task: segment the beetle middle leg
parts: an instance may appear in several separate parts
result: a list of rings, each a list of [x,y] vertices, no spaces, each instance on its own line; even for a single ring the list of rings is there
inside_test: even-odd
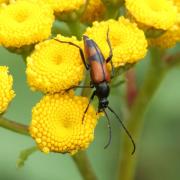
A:
[[[111,44],[109,38],[109,28],[108,26],[107,35],[107,39],[106,40],[108,44],[110,51],[109,50],[109,55],[106,60],[106,63],[110,62],[111,64],[112,70],[111,74],[111,78],[113,78],[115,73],[114,66],[112,61],[113,53]]]
[[[94,88],[94,85],[90,85],[88,86],[72,86],[64,91],[66,91],[66,92],[72,89],[79,88]]]
[[[81,58],[86,69],[87,70],[89,70],[89,64],[87,64],[85,58],[82,48],[74,43],[65,41],[57,40],[59,39],[53,39],[61,43],[65,43],[69,44],[78,48],[80,53]]]
[[[94,98],[96,94],[96,91],[94,91],[90,98],[89,102],[85,110],[83,115],[82,122],[83,123],[85,115],[87,112],[91,103]]]

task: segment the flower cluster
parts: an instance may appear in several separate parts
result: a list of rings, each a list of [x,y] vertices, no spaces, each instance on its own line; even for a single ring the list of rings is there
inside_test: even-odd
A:
[[[27,58],[27,67],[26,71],[27,77],[28,82],[32,89],[41,91],[45,93],[47,92],[52,93],[59,92],[67,89],[78,84],[83,78],[83,71],[84,69],[82,61],[80,57],[80,54],[77,48],[72,46],[68,44],[63,44],[53,39],[51,40],[47,40],[43,42],[36,45],[34,51],[31,56]],[[74,43],[78,45],[80,41],[77,41],[75,37],[69,38],[59,35],[55,39]]]
[[[7,3],[10,1],[8,0],[0,0],[0,4]]]
[[[81,149],[85,149],[93,139],[94,135],[94,129],[96,125],[97,118],[96,113],[93,107],[91,105],[90,107],[85,115],[83,122],[82,123],[82,118],[84,114],[84,110],[88,103],[88,99],[84,97],[74,96],[74,94],[70,92],[70,93],[64,95],[56,94],[48,95],[44,96],[42,100],[33,108],[32,115],[32,120],[30,128],[30,132],[32,136],[36,141],[39,147],[43,152],[47,153],[50,151],[56,152],[69,153],[73,154]]]
[[[121,17],[118,21],[114,20],[102,21],[98,23],[99,22],[94,22],[92,28],[88,28],[85,33],[88,36],[93,39],[97,43],[105,57],[107,58],[109,54],[109,47],[107,41],[107,33],[109,27],[109,37],[113,50],[113,58],[112,60],[115,67],[123,66],[124,65],[128,63],[134,63],[141,59],[146,55],[147,47],[147,42],[145,38],[145,36],[142,30],[138,29],[135,23],[131,23],[127,18]]]
[[[43,1],[45,3],[49,4],[51,6],[54,11],[59,13],[64,12],[71,11],[79,9],[83,4],[84,6],[85,1],[83,0],[65,0],[67,1],[61,0],[40,0]]]
[[[0,66],[0,114],[4,112],[7,108],[10,102],[13,98],[15,95],[14,91],[12,90],[13,80],[12,76],[10,75],[9,74],[8,67],[4,66]]]
[[[33,44],[48,38],[50,36],[52,24],[54,20],[53,12],[51,8],[45,4],[40,2],[36,3],[34,2],[22,1],[18,1],[15,3],[13,3],[2,8],[0,12],[0,44],[1,44],[6,47],[18,47],[18,48],[26,45]]]
[[[114,7],[100,0],[91,0],[87,1],[83,0],[27,0],[5,1],[0,2],[1,3],[7,3],[2,6],[0,10],[0,44],[12,51],[13,48],[20,50],[30,47],[31,51],[19,51],[24,52],[23,57],[27,56],[26,60],[26,74],[28,84],[33,91],[41,91],[44,95],[42,98],[32,110],[32,121],[30,125],[30,134],[35,140],[39,148],[45,153],[54,152],[68,153],[72,154],[80,150],[87,148],[94,136],[94,131],[99,115],[97,115],[94,108],[90,105],[86,113],[85,110],[88,105],[88,98],[74,95],[73,88],[83,81],[84,77],[84,66],[79,48],[84,50],[83,41],[73,36],[76,32],[77,37],[85,35],[96,42],[106,60],[110,53],[110,44],[112,48],[112,63],[116,70],[126,66],[135,64],[146,56],[148,46],[159,46],[163,48],[171,47],[180,40],[180,4],[178,0],[143,0],[125,0],[125,3],[117,3],[125,9],[123,16],[120,16],[121,11],[119,9],[116,14],[111,11],[107,12],[109,7]],[[8,73],[7,67],[0,67],[0,113],[4,112],[14,95],[12,88],[12,78]],[[71,20],[64,22],[59,22],[63,13],[68,14]],[[120,15],[115,17],[107,19],[109,14]],[[67,25],[63,28],[63,23]],[[68,33],[63,29],[68,29]],[[87,24],[93,25],[88,27]],[[57,29],[58,22],[60,24]]]
[[[150,46],[157,46],[163,48],[169,48],[175,45],[177,43],[176,42],[180,41],[180,27],[179,25],[180,19],[179,17],[180,11],[178,6],[180,6],[178,1],[174,0],[163,0],[157,1],[153,0],[151,1],[147,0],[143,1],[139,0],[134,1],[132,0],[126,0],[125,3],[128,10],[128,15],[132,21],[136,22],[140,28],[144,30],[148,37],[148,42]]]
[[[106,9],[105,5],[103,4],[101,0],[89,0],[89,2],[86,8],[82,17],[81,18],[82,21],[88,23],[90,23],[96,20],[97,22],[97,20],[101,20],[103,17],[105,13]]]
[[[128,10],[131,14],[136,20],[136,21],[146,25],[149,26],[154,27],[158,29],[162,29],[166,30],[170,28],[175,22],[176,20],[177,12],[175,7],[171,1],[167,0],[160,0],[158,1],[154,0],[148,1],[150,0],[135,0],[137,1],[131,0],[125,0],[126,6]]]
[[[172,47],[177,43],[175,42],[180,42],[180,2],[176,0],[173,0],[174,4],[177,9],[177,17],[175,23],[166,31],[160,36],[156,38],[149,38],[148,41],[151,46],[158,46],[162,48],[168,48]]]

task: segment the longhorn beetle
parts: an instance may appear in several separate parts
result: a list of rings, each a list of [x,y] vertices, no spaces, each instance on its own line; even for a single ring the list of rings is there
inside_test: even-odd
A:
[[[81,47],[71,42],[63,41],[57,39],[53,39],[61,43],[66,43],[76,47],[79,49],[80,55],[86,69],[90,71],[90,75],[91,79],[90,86],[74,86],[69,88],[68,90],[72,89],[73,88],[95,88],[91,96],[88,104],[84,112],[82,120],[83,122],[84,118],[84,117],[88,109],[90,104],[94,98],[96,96],[97,96],[99,101],[98,108],[98,112],[104,112],[108,122],[109,133],[109,137],[108,142],[104,148],[108,147],[111,141],[111,129],[110,120],[106,111],[106,108],[113,113],[118,120],[129,137],[133,145],[133,149],[132,154],[134,154],[136,148],[135,143],[132,137],[127,129],[119,117],[112,108],[108,106],[109,102],[107,98],[108,98],[110,90],[109,83],[110,81],[114,74],[114,67],[112,61],[113,54],[111,44],[109,38],[109,29],[108,27],[107,34],[107,38],[106,40],[110,50],[109,52],[109,56],[105,59],[100,49],[96,43],[91,39],[87,36],[83,35],[84,47],[84,54]],[[112,77],[111,77],[109,72],[107,68],[107,63],[110,62],[112,67]],[[86,60],[87,58],[88,63],[87,65]]]

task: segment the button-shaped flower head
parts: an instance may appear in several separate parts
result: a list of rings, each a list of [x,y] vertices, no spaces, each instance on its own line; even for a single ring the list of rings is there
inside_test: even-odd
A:
[[[162,48],[169,48],[173,47],[176,43],[176,42],[180,41],[180,27],[177,25],[175,25],[163,34],[160,36],[156,38],[149,38],[148,41],[149,45],[152,46],[156,46]]]
[[[177,43],[175,42],[180,42],[180,1],[178,0],[172,0],[174,4],[177,8],[178,13],[177,15],[177,19],[174,25],[160,36],[156,38],[149,38],[148,41],[150,46],[157,46],[163,48],[168,48],[172,47]]]
[[[173,26],[177,27],[176,32],[177,36],[175,37],[177,37],[177,41],[180,42],[180,1],[178,0],[173,0],[174,3],[177,8],[178,11],[177,20],[176,24]]]
[[[84,6],[85,1],[83,0],[40,0],[43,1],[45,3],[49,4],[55,12],[59,12],[57,13],[71,11],[79,9],[83,4]]]
[[[127,63],[134,63],[138,61],[143,58],[146,54],[147,49],[147,42],[145,38],[144,33],[142,30],[138,29],[135,23],[132,23],[128,20],[123,17],[122,17],[118,19],[120,20],[119,21],[111,20],[99,22],[94,22],[92,27],[87,29],[85,33],[88,36],[96,42],[100,48],[102,52],[105,57],[108,57],[109,53],[109,48],[106,38],[107,40],[107,32],[109,27],[109,39],[111,43],[113,51],[113,56],[112,60],[115,67],[122,66],[126,64]]]
[[[35,50],[29,58],[27,58],[27,67],[26,72],[29,85],[35,90],[39,90],[46,93],[47,92],[53,93],[62,91],[67,89],[73,86],[78,84],[83,78],[84,66],[80,56],[79,49],[71,45],[64,43],[56,42],[53,38],[52,40],[48,40],[41,43],[35,46]],[[55,39],[58,39],[64,41],[72,42],[77,44],[81,43],[74,38],[70,38],[59,36]]]
[[[0,5],[4,3],[8,3],[10,1],[8,0],[0,0]]]
[[[86,149],[94,137],[94,131],[98,117],[93,107],[91,105],[85,115],[83,123],[82,121],[83,115],[88,103],[88,99],[84,97],[76,96],[71,92],[63,95],[58,94],[48,95],[44,96],[40,102],[33,108],[32,113],[32,121],[30,127],[30,133],[37,143],[39,148],[45,153],[52,152],[69,153],[73,154],[79,150]]]
[[[25,45],[33,44],[48,38],[50,36],[52,24],[54,20],[53,10],[47,5],[43,3],[39,2],[37,3],[29,1],[18,1],[14,3],[13,3],[2,8],[1,7],[0,16],[0,44],[4,45],[6,47],[18,47],[18,48]]]
[[[89,0],[89,2],[84,12],[82,17],[81,18],[82,21],[90,23],[96,20],[97,21],[101,20],[103,17],[105,13],[106,8],[104,4],[103,4],[101,0]]]
[[[176,8],[170,0],[125,0],[125,3],[126,7],[130,13],[136,20],[136,21],[146,25],[152,27],[159,29],[167,30],[168,29],[176,22],[177,15],[177,11]]]
[[[12,76],[10,74],[9,76],[8,67],[4,66],[0,66],[0,114],[4,112],[7,109],[8,105],[15,95],[14,91],[12,90],[13,80]]]

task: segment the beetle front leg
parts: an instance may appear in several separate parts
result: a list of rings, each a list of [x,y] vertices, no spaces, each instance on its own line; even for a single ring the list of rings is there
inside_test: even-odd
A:
[[[88,69],[89,71],[89,64],[87,64],[85,58],[82,48],[74,43],[65,41],[57,40],[59,39],[53,39],[55,40],[62,43],[66,43],[76,47],[79,49],[80,55],[84,65],[87,71]]]
[[[111,64],[112,69],[111,74],[111,78],[113,78],[115,73],[114,66],[112,61],[113,53],[111,44],[109,38],[109,28],[108,26],[107,35],[107,39],[106,40],[108,44],[110,51],[109,50],[109,55],[106,60],[106,63],[110,62]]]

